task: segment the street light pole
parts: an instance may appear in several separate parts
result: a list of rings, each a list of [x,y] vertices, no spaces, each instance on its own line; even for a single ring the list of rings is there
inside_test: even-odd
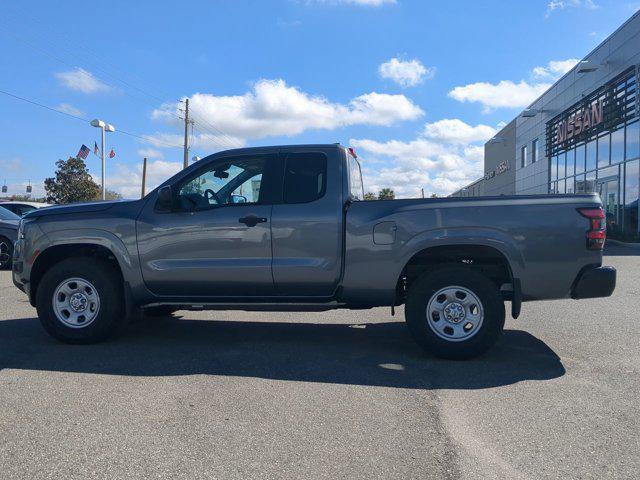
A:
[[[105,130],[104,126],[101,126],[101,191],[102,201],[106,200],[105,175],[106,166],[105,157]]]
[[[106,123],[101,120],[95,119],[90,122],[92,126],[101,129],[101,164],[102,168],[101,179],[101,192],[102,200],[106,200],[106,182],[105,173],[106,169],[105,154],[105,132],[114,132],[115,128],[111,125]]]

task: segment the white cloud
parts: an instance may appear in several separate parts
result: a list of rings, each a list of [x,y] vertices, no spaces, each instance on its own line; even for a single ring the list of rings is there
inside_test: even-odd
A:
[[[508,80],[503,80],[496,84],[485,82],[480,82],[456,87],[447,94],[451,97],[461,102],[477,102],[483,104],[485,113],[497,108],[523,108],[530,104],[549,88],[552,84],[544,82],[531,84],[523,80],[518,83]]]
[[[361,6],[378,7],[389,4],[396,4],[398,0],[307,0],[306,3],[312,5],[310,4],[331,5],[352,5]]]
[[[109,172],[107,180],[107,187],[123,195],[124,198],[139,198],[141,193],[142,177],[142,165],[141,163],[133,167],[122,164],[116,164],[113,172]],[[154,160],[147,163],[147,180],[146,191],[148,192],[182,169],[182,162],[170,162],[162,160]]]
[[[78,91],[89,94],[93,93],[104,92],[111,90],[111,87],[102,82],[91,73],[81,68],[75,68],[74,70],[55,73],[55,75],[62,85],[72,90]]]
[[[414,86],[424,81],[425,78],[432,78],[435,73],[435,68],[427,68],[417,59],[406,61],[399,60],[398,58],[393,58],[388,61],[380,65],[378,70],[381,77],[386,79],[390,79],[405,88]]]
[[[215,135],[208,133],[198,133],[190,137],[190,146],[195,149],[202,150],[208,154],[223,150],[245,146],[245,140],[225,135]],[[157,148],[178,148],[182,149],[184,140],[183,134],[159,132],[158,133],[145,135],[144,140],[151,145]]]
[[[447,195],[477,179],[482,173],[484,149],[481,143],[496,134],[496,129],[486,125],[472,126],[458,119],[445,119],[425,125],[423,132],[418,138],[409,141],[391,140],[385,142],[369,139],[351,139],[350,144],[360,152],[360,158],[364,166],[363,171],[366,190],[377,193],[383,188],[392,188],[398,198],[419,197],[423,188],[427,196],[434,192],[440,196]],[[374,162],[369,161],[368,156],[373,156]],[[378,168],[381,163],[386,166]]]
[[[256,139],[272,136],[293,136],[312,129],[331,130],[352,125],[368,125],[389,126],[401,121],[418,119],[425,112],[404,95],[394,95],[372,92],[356,97],[346,104],[330,102],[326,97],[310,95],[296,87],[288,86],[284,80],[263,80],[257,82],[251,90],[242,95],[230,96],[217,96],[205,93],[196,93],[190,97],[190,106],[198,128],[199,119],[221,131],[241,145],[248,139]],[[181,107],[181,103],[172,103],[163,105],[152,113],[152,118],[159,119],[178,125],[175,115]]]
[[[550,60],[546,66],[538,66],[533,69],[533,73],[534,77],[542,79],[551,79],[555,80],[561,77],[572,69],[580,60],[573,58],[563,60]]]
[[[466,144],[475,142],[486,141],[493,137],[497,133],[497,129],[490,126],[481,124],[472,126],[458,119],[445,119],[426,124],[424,130],[424,135],[428,138],[459,144]]]
[[[80,117],[84,116],[84,113],[82,111],[71,105],[66,103],[61,103],[55,108],[58,110],[71,115],[75,116]]]
[[[137,150],[138,155],[141,157],[145,157],[149,160],[164,160],[164,154],[160,151],[155,149],[149,148],[142,148]]]
[[[600,7],[592,0],[551,0],[547,5],[546,17],[550,16],[553,12],[572,8],[577,8],[596,9]]]

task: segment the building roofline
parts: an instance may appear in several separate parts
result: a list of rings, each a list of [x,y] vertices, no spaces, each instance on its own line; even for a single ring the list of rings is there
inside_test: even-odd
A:
[[[527,106],[526,108],[522,110],[516,115],[515,119],[517,119],[523,111],[529,108],[545,96],[549,90],[562,81],[566,77],[576,69],[580,64],[583,61],[593,54],[601,47],[610,40],[635,18],[640,16],[640,9],[637,11],[615,30],[596,46],[584,56],[580,60],[577,64],[568,71],[561,77],[555,81],[552,85]]]

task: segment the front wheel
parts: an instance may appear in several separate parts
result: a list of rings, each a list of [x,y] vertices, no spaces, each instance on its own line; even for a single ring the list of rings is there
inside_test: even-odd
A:
[[[47,332],[58,340],[68,343],[93,343],[103,340],[119,331],[126,322],[123,305],[122,283],[117,272],[113,266],[106,262],[98,260],[89,262],[83,258],[71,258],[62,261],[49,269],[43,277],[38,287],[36,297],[37,310],[40,321]]]
[[[472,358],[483,353],[496,343],[504,327],[505,317],[504,302],[496,285],[488,278],[481,274],[466,268],[456,266],[439,268],[420,277],[411,287],[408,294],[405,309],[406,322],[414,338],[425,350],[442,358],[462,360]]]

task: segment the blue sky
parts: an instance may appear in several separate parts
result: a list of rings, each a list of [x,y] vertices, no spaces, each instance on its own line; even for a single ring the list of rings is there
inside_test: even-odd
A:
[[[356,146],[363,164],[367,191],[391,186],[402,196],[416,196],[420,192],[446,194],[478,177],[482,170],[482,145],[503,122],[507,122],[577,60],[585,55],[640,8],[639,2],[619,0],[487,1],[343,0],[206,1],[14,2],[0,1],[0,90],[88,119],[101,118],[113,124],[119,132],[107,136],[107,151],[114,147],[116,158],[108,160],[107,186],[133,198],[139,192],[141,157],[150,157],[149,175],[152,186],[176,171],[182,162],[181,134],[179,100],[190,97],[196,120],[191,155],[203,156],[232,146],[319,142],[339,142]],[[43,179],[53,174],[55,160],[76,154],[81,144],[99,143],[98,131],[82,121],[0,94],[0,182],[6,181],[12,193],[21,193],[29,179],[39,193]],[[99,158],[91,154],[87,161],[91,173],[99,177]]]

